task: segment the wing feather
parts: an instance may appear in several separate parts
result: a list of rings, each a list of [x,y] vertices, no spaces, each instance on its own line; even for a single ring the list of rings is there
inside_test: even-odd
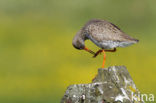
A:
[[[133,38],[125,34],[120,28],[113,24],[107,21],[103,20],[92,20],[90,21],[85,25],[83,29],[85,29],[86,32],[87,30],[88,37],[89,37],[99,42],[108,41],[131,41]]]

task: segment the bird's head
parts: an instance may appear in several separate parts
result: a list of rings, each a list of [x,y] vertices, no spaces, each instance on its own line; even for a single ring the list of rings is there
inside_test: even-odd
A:
[[[95,55],[95,53],[87,48],[86,46],[85,48],[85,43],[84,43],[86,39],[87,41],[87,39],[84,34],[83,34],[81,30],[75,35],[75,37],[73,39],[72,44],[75,48],[80,50],[84,50],[94,55]]]
[[[82,30],[78,31],[76,35],[75,35],[73,39],[72,44],[75,48],[81,50],[85,48],[85,44],[84,43],[85,39],[82,35],[82,31],[80,31]]]
[[[72,44],[76,49],[80,50],[84,50],[94,55],[96,54],[91,50],[90,51],[87,47],[86,48],[84,43],[86,39],[82,38],[80,35],[76,35],[73,39]]]
[[[73,38],[72,44],[75,48],[81,50],[85,48],[84,40],[77,35]]]

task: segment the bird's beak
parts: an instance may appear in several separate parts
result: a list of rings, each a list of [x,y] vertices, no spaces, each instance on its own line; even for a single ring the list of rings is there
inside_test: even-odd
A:
[[[94,53],[93,51],[88,49],[88,48],[85,47],[84,50],[94,55],[95,55],[95,51]]]

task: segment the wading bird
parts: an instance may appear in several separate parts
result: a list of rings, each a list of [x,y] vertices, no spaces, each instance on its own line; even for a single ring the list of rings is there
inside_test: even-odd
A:
[[[84,26],[84,27],[79,30],[73,39],[72,44],[75,48],[80,50],[84,50],[94,55],[93,57],[96,57],[99,53],[103,52],[104,55],[103,58],[102,68],[104,68],[104,67],[106,56],[105,52],[114,52],[116,51],[116,47],[125,47],[133,44],[138,42],[139,40],[133,38],[124,33],[122,30],[115,25],[105,20],[95,19],[88,21]],[[89,39],[90,40],[99,47],[102,48],[95,53],[91,50],[86,47],[85,44],[85,40]]]

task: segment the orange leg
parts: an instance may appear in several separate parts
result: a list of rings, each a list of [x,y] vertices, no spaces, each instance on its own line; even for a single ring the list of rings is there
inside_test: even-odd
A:
[[[96,54],[91,50],[86,47],[85,46],[84,50],[94,55]]]
[[[102,50],[103,54],[103,61],[102,68],[104,68],[106,59],[106,54],[104,50],[105,49]]]
[[[103,55],[103,61],[102,68],[104,68],[106,59],[106,53],[104,52],[115,52],[116,50],[116,48],[112,49],[114,50],[106,50],[102,49],[97,51],[94,55],[93,58],[94,56],[94,58],[102,52],[103,52],[104,57]]]

